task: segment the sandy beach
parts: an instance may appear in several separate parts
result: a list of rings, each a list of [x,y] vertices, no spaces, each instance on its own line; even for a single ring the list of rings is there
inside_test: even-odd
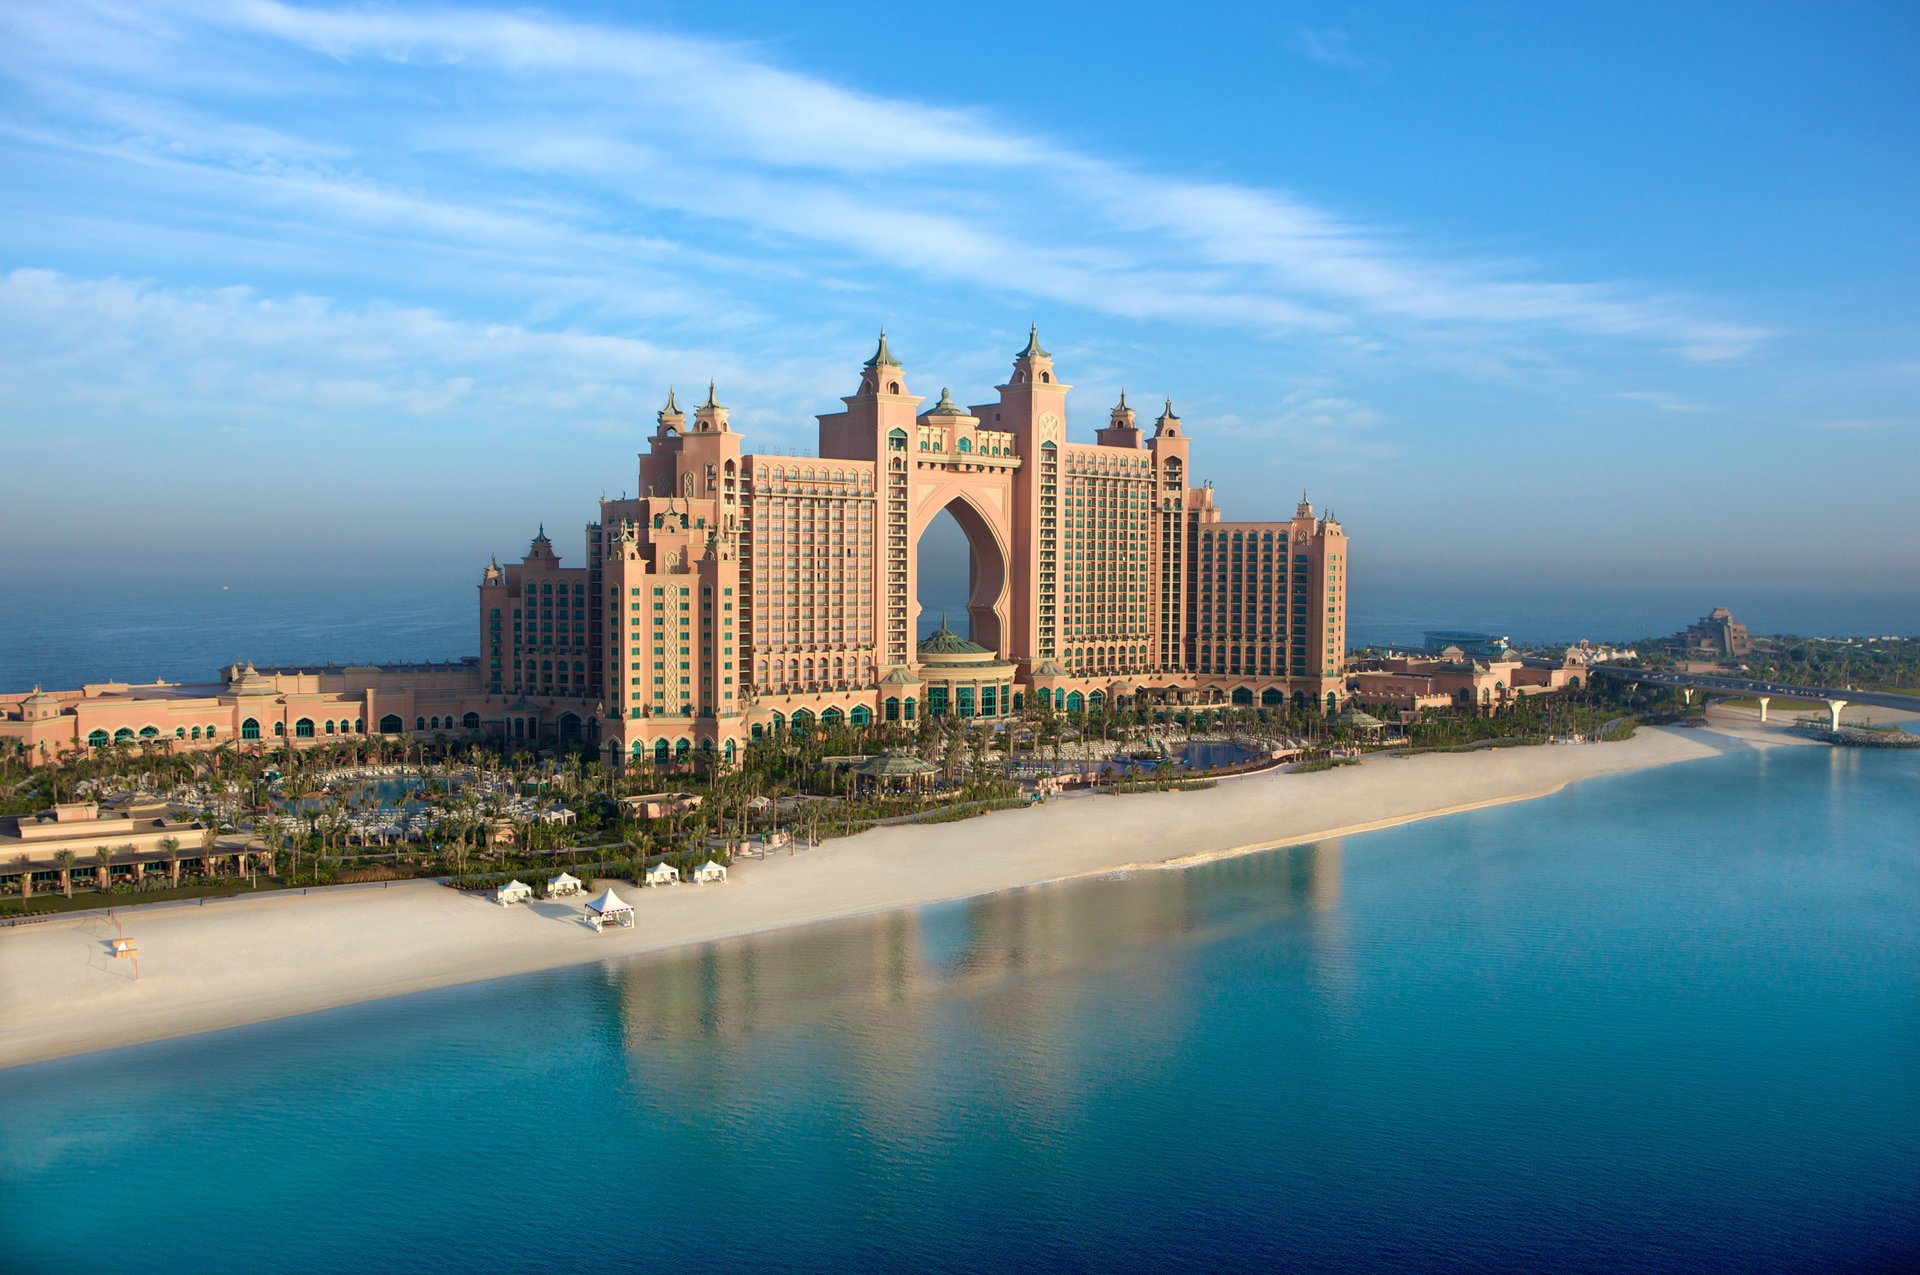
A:
[[[223,1028],[446,986],[960,898],[1122,869],[1167,868],[1543,796],[1584,778],[1677,763],[1753,746],[1806,745],[1748,711],[1716,709],[1713,729],[1643,729],[1629,741],[1370,759],[1364,764],[1315,774],[1267,773],[1227,780],[1209,791],[1060,798],[1044,806],[947,824],[879,829],[811,849],[738,863],[728,884],[647,889],[612,883],[637,910],[635,928],[597,933],[586,924],[580,900],[507,907],[427,881],[351,887],[121,909],[120,920],[140,951],[139,970],[109,953],[114,926],[96,914],[0,930],[0,1067]]]

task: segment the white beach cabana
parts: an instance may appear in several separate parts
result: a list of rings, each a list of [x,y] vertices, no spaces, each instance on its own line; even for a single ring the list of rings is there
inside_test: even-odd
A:
[[[611,923],[632,929],[634,923],[633,908],[620,899],[609,887],[599,896],[587,902],[586,906],[590,921],[598,931]]]
[[[497,888],[494,901],[504,906],[530,901],[533,895],[532,887],[523,882],[515,879]]]
[[[697,883],[703,884],[712,883],[724,883],[727,879],[728,871],[726,867],[711,859],[693,870],[692,879]]]
[[[552,898],[579,894],[583,888],[583,883],[577,878],[567,873],[563,872],[547,881],[547,897]]]
[[[642,884],[647,887],[652,887],[677,883],[681,880],[679,870],[671,865],[662,862],[645,870],[642,879]]]

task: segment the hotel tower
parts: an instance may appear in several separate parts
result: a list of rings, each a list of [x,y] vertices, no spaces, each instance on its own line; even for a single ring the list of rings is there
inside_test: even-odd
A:
[[[584,564],[564,567],[542,529],[520,563],[487,566],[480,588],[479,700],[461,713],[513,738],[588,737],[605,753],[664,760],[710,751],[731,760],[749,739],[814,723],[913,722],[926,715],[994,720],[1042,700],[1069,714],[1137,701],[1316,705],[1344,696],[1346,537],[1331,515],[1317,518],[1304,498],[1287,521],[1225,521],[1208,486],[1192,484],[1187,430],[1169,402],[1145,432],[1123,395],[1090,442],[1068,441],[1066,386],[1034,332],[992,402],[961,408],[945,392],[925,410],[883,335],[841,410],[820,417],[817,457],[749,453],[712,387],[689,415],[670,394],[639,462],[637,498],[600,501],[599,519],[586,527]],[[951,512],[970,544],[966,635],[945,629],[918,641],[919,540],[939,513]]]

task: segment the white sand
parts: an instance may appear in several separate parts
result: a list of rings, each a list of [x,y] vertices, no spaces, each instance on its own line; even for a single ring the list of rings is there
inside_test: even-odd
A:
[[[1643,730],[1628,742],[1390,758],[1316,774],[1271,773],[1227,780],[1211,791],[1061,798],[1045,806],[946,824],[878,829],[814,849],[736,864],[729,884],[646,889],[615,883],[637,912],[636,928],[596,933],[585,924],[582,903],[568,900],[506,908],[426,881],[124,908],[119,917],[140,951],[137,983],[132,962],[109,955],[114,926],[94,915],[0,930],[0,1067],[260,1021],[432,988],[970,896],[1128,867],[1175,866],[1541,796],[1582,778],[1701,758],[1726,748],[1800,741],[1727,713],[1713,731]]]

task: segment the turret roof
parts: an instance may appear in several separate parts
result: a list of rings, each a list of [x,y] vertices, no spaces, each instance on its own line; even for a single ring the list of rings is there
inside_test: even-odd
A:
[[[1030,326],[1030,338],[1028,343],[1016,358],[1020,359],[1043,358],[1051,358],[1050,354],[1041,347],[1037,337],[1037,324]]]
[[[884,327],[880,333],[878,345],[872,357],[863,366],[870,369],[883,365],[900,367],[898,360],[891,354]]]
[[[955,404],[951,400],[948,388],[943,386],[938,403],[924,414],[928,416],[955,417],[965,417],[970,414]]]

